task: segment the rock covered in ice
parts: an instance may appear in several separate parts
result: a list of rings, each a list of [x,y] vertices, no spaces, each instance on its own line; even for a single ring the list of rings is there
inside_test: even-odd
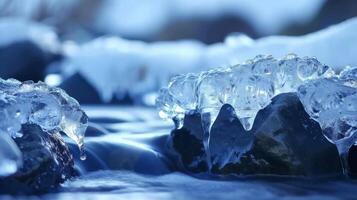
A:
[[[16,144],[8,134],[2,134],[1,132],[0,137],[0,178],[6,176],[10,175],[16,172],[22,165],[22,155],[17,145]]]
[[[0,179],[0,193],[9,193],[22,194],[27,192],[32,194],[36,193],[47,192],[52,189],[56,188],[59,184],[72,177],[76,174],[74,167],[74,161],[72,155],[60,134],[56,133],[52,134],[43,130],[38,124],[22,124],[22,130],[23,136],[21,137],[14,138],[15,143],[19,148],[22,154],[22,159],[23,165],[11,176],[5,177],[4,179]]]
[[[250,175],[261,174],[319,176],[338,175],[342,174],[342,167],[340,163],[340,157],[336,146],[330,142],[324,136],[318,123],[311,118],[305,110],[299,99],[295,93],[285,93],[274,97],[269,105],[258,112],[256,120],[253,127],[250,131],[246,131],[236,115],[236,113],[231,105],[225,104],[221,107],[216,121],[213,123],[210,135],[208,148],[205,147],[204,131],[201,122],[201,115],[198,113],[190,113],[185,116],[183,128],[172,130],[169,141],[168,146],[172,147],[178,158],[178,165],[191,172],[208,172],[218,174],[235,174]],[[325,163],[329,163],[328,167]]]
[[[357,89],[356,81],[357,79],[356,68],[346,67],[338,76],[330,79],[326,79],[314,80],[303,85],[298,90],[298,94],[306,110],[312,118],[318,121],[324,132],[325,136],[338,145],[340,153],[346,153],[350,147],[357,142]]]
[[[0,42],[0,46],[6,46],[15,42],[30,41],[36,44],[43,49],[48,51],[55,52],[59,51],[60,45],[56,32],[51,27],[41,24],[24,19],[18,18],[14,18],[10,17],[8,18],[4,18],[0,19],[0,36],[1,34]]]
[[[63,132],[77,143],[80,149],[83,149],[84,134],[87,127],[88,116],[81,110],[79,103],[74,99],[66,94],[63,90],[54,87],[50,87],[41,82],[35,83],[32,81],[21,82],[14,79],[10,79],[6,80],[0,79],[0,134],[9,134],[12,138],[20,137],[23,135],[21,127],[24,124],[36,124],[48,133],[55,134],[61,131]]]
[[[298,87],[307,81],[325,77],[330,77],[334,75],[333,70],[327,66],[322,64],[314,58],[307,57],[301,58],[293,54],[290,54],[279,60],[275,59],[270,56],[258,56],[251,60],[249,60],[245,63],[225,68],[220,68],[196,74],[181,75],[173,77],[167,88],[161,89],[159,96],[156,101],[160,114],[163,118],[173,118],[182,121],[184,115],[190,112],[200,112],[201,114],[210,113],[210,125],[214,122],[220,109],[223,104],[229,104],[233,106],[237,113],[241,122],[246,130],[251,129],[256,115],[258,111],[266,106],[271,102],[271,98],[281,93],[292,92],[296,91]]]
[[[351,146],[357,142],[357,108],[356,67],[347,66],[340,73],[336,73],[329,67],[320,63],[316,58],[305,57],[301,58],[290,53],[285,58],[277,60],[270,56],[258,56],[242,64],[226,68],[220,68],[196,74],[179,75],[173,78],[167,88],[161,89],[156,102],[161,117],[167,119],[173,119],[178,129],[182,127],[185,115],[199,112],[204,132],[203,144],[208,153],[212,140],[211,129],[223,104],[231,104],[246,132],[252,128],[258,111],[270,104],[272,98],[282,93],[297,92],[300,99],[307,113],[320,124],[324,135],[332,142],[336,144],[341,155],[345,154]]]

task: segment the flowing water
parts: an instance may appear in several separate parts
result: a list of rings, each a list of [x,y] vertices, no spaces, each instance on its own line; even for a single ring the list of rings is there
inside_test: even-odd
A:
[[[210,177],[203,175],[190,175],[175,171],[175,168],[168,158],[164,157],[165,143],[173,127],[172,123],[160,120],[155,109],[136,107],[90,107],[83,107],[92,121],[85,140],[87,157],[84,162],[79,159],[78,152],[74,152],[76,159],[76,167],[82,174],[65,182],[57,191],[39,196],[1,196],[0,199],[46,199],[50,200],[57,199],[61,200],[72,199],[133,199],[137,200],[146,199],[164,200],[169,199],[180,199],[184,200],[199,199],[357,199],[357,181],[343,178],[311,180],[311,179],[288,177]],[[74,143],[70,145],[71,151],[78,151]]]

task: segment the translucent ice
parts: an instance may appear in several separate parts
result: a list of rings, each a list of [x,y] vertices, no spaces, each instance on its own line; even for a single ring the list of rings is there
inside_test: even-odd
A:
[[[357,91],[356,87],[352,87],[349,85],[345,85],[346,71],[342,71],[341,76],[343,79],[336,78],[314,80],[299,87],[298,91],[298,95],[306,110],[312,118],[319,122],[325,136],[331,141],[337,144],[340,153],[347,152],[350,146],[357,142]],[[355,75],[353,79],[357,79]]]
[[[15,173],[22,164],[22,155],[16,144],[9,135],[0,131],[0,178],[4,176],[7,176],[12,174]]]
[[[275,59],[271,56],[258,56],[242,64],[226,68],[220,68],[196,74],[181,75],[173,78],[169,85],[169,89],[162,89],[157,100],[157,105],[160,110],[161,116],[169,116],[173,118],[182,120],[185,113],[192,112],[200,112],[209,123],[205,122],[208,127],[208,132],[212,124],[215,120],[222,105],[227,103],[232,105],[244,127],[247,131],[251,129],[256,115],[258,111],[266,106],[271,102],[271,98],[281,93],[288,92],[295,92],[299,86],[308,81],[324,77],[332,77],[335,73],[327,66],[322,64],[314,58],[307,57],[301,58],[293,54],[289,54],[284,58],[279,60]]]
[[[10,79],[6,80],[0,79],[0,130],[1,133],[6,133],[13,137],[22,137],[21,125],[27,123],[39,125],[44,131],[51,133],[57,133],[61,130],[77,143],[83,154],[83,146],[84,134],[87,127],[87,123],[88,119],[85,113],[80,109],[80,105],[76,100],[69,96],[61,89],[53,87],[49,87],[45,84],[41,82],[35,83],[31,81],[21,82],[14,79]]]

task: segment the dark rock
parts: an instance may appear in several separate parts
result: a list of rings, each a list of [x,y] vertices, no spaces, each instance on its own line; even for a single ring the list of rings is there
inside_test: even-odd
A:
[[[184,127],[181,129],[177,129],[172,131],[168,146],[172,149],[169,157],[175,158],[175,162],[182,168],[192,172],[200,172],[205,171],[209,168],[206,161],[206,157],[205,149],[203,143],[203,129],[201,123],[201,117],[198,113],[193,115],[186,115],[184,121]]]
[[[46,52],[39,47],[31,41],[19,41],[6,46],[0,47],[0,77],[5,79],[10,78],[14,78],[23,81],[27,80],[31,80],[35,81],[44,80],[45,72],[46,67],[52,62],[59,60],[61,56],[48,52]]]
[[[296,94],[291,93],[279,95],[272,99],[272,103],[265,108],[259,111],[251,131],[244,130],[233,109],[230,105],[224,105],[221,110],[216,120],[212,126],[209,141],[209,154],[212,165],[211,172],[219,174],[241,174],[248,175],[263,174],[286,175],[319,176],[327,176],[342,175],[342,169],[339,155],[335,145],[331,143],[323,136],[322,131],[318,123],[311,119],[304,109]],[[196,123],[192,122],[188,127],[185,120],[184,129],[173,131],[172,139],[174,144],[180,142],[181,146],[175,150],[180,154],[182,161],[191,152],[196,152],[194,158],[191,154],[189,162],[183,162],[184,166],[189,170],[188,164],[197,162],[196,158],[205,157],[205,151],[197,151],[197,147],[191,147],[188,135],[194,135],[198,132],[196,127],[200,127],[200,118],[195,115]],[[196,137],[195,143],[203,145],[202,140]],[[193,172],[206,171],[195,167]],[[192,128],[192,124],[195,124],[194,128]]]
[[[19,147],[23,155],[23,167],[15,174],[1,181],[1,185],[8,182],[12,182],[15,184],[9,184],[8,189],[4,192],[11,192],[12,189],[17,193],[39,193],[46,192],[55,188],[65,180],[75,175],[74,164],[72,156],[60,135],[52,134],[52,135],[45,132],[38,126],[33,124],[27,124],[22,126],[23,137],[19,138],[16,138],[15,141]]]
[[[108,102],[103,102],[95,88],[79,73],[75,73],[75,74],[69,77],[63,81],[59,87],[65,90],[68,94],[76,99],[83,104],[95,104],[106,103]],[[113,104],[123,104],[127,105],[133,103],[133,100],[127,95],[122,99],[118,99],[115,97],[109,102],[108,103]]]
[[[348,155],[348,167],[349,175],[354,178],[357,178],[357,145],[353,145],[350,149]]]

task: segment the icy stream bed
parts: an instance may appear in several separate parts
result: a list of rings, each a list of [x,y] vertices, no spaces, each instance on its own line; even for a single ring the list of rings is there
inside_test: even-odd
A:
[[[157,163],[153,163],[157,157],[159,161],[163,159],[157,148],[157,143],[152,138],[158,138],[170,134],[173,124],[160,120],[154,108],[101,106],[83,107],[91,119],[89,131],[86,138],[87,161],[81,161],[76,157],[77,168],[81,169],[82,174],[62,184],[60,188],[51,193],[38,196],[0,196],[0,199],[79,199],[154,199],[158,200],[169,199],[183,199],[187,200],[196,199],[312,199],[355,199],[357,181],[343,178],[325,179],[308,179],[289,177],[225,177],[195,177],[177,172],[171,172]],[[128,147],[129,151],[123,154],[115,154],[116,149]],[[119,160],[130,160],[135,163],[124,163]],[[94,166],[97,161],[102,166]],[[109,146],[109,151],[102,146]],[[73,142],[73,150],[77,149]],[[94,149],[98,153],[90,153]],[[92,161],[92,165],[87,164]]]

